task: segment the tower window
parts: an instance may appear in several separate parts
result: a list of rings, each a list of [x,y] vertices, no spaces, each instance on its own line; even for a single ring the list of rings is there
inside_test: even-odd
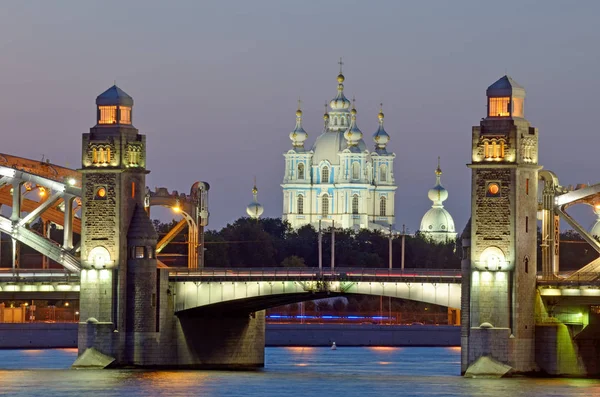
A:
[[[526,216],[525,219],[525,232],[528,233],[528,216]]]
[[[529,178],[527,178],[526,181],[525,185],[526,195],[529,195]]]
[[[136,187],[135,182],[132,182],[131,185],[131,194],[132,198],[135,198]]]
[[[98,122],[100,124],[116,124],[116,113],[117,107],[115,106],[99,106],[100,116],[100,118]]]
[[[360,164],[357,162],[353,162],[352,165],[352,179],[357,180],[359,179],[360,169]]]
[[[357,215],[359,212],[359,196],[356,194],[354,194],[352,200],[352,214]]]
[[[303,195],[298,195],[297,200],[297,213],[301,215],[304,213],[303,210]]]
[[[305,179],[304,172],[304,165],[303,163],[299,163],[297,169],[298,180],[299,179],[301,180]]]
[[[380,181],[382,182],[386,182],[387,180],[387,168],[385,164],[382,164],[380,167]]]
[[[525,257],[524,262],[524,267],[525,273],[528,273],[529,258],[527,257]]]
[[[380,216],[386,216],[386,198],[382,196],[381,198],[380,196]]]
[[[489,98],[489,110],[488,117],[505,117],[510,116],[510,97],[502,97],[498,98]]]
[[[121,105],[119,109],[120,111],[120,118],[119,123],[122,124],[131,124],[131,107],[122,106]]]
[[[329,168],[328,166],[324,166],[322,169],[321,174],[321,183],[328,183],[329,181]]]
[[[329,213],[329,196],[326,194],[322,196],[322,214],[323,216],[327,216]]]
[[[136,246],[135,249],[135,258],[138,259],[143,259],[144,257],[144,246]]]

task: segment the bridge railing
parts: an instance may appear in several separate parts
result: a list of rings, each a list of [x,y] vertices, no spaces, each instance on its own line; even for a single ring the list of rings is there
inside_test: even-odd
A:
[[[600,272],[565,272],[549,279],[544,279],[542,275],[538,275],[537,285],[560,286],[600,286]]]
[[[80,279],[78,273],[71,273],[63,269],[22,269],[0,268],[0,283],[25,282],[44,282],[48,283],[61,282],[76,282]]]
[[[260,280],[293,280],[297,279],[306,280],[356,281],[367,280],[390,281],[449,282],[460,282],[461,270],[419,269],[407,269],[403,270],[383,268],[341,268],[319,270],[315,268],[273,268],[212,268],[171,270],[169,274],[171,280],[182,281],[190,280],[199,281],[211,281],[239,279]]]

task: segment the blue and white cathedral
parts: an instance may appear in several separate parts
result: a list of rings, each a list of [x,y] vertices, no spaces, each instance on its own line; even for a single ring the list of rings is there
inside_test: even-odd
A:
[[[293,146],[285,155],[285,173],[282,184],[283,192],[283,220],[287,220],[294,229],[309,224],[317,228],[321,220],[321,227],[330,227],[333,223],[337,227],[345,228],[388,229],[395,222],[394,207],[394,198],[396,188],[393,169],[395,154],[387,151],[386,147],[390,137],[384,129],[384,115],[381,110],[378,115],[378,129],[373,135],[373,149],[369,150],[357,123],[357,109],[344,95],[344,82],[345,78],[340,70],[338,77],[337,95],[329,103],[324,116],[324,129],[311,148],[307,150],[305,145],[308,135],[302,126],[302,112],[299,106],[296,115],[296,127],[289,135]]]

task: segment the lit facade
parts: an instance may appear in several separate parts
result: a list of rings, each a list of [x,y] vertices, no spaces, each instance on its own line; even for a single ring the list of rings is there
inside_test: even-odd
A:
[[[336,227],[348,228],[387,229],[395,222],[394,202],[396,188],[393,167],[395,154],[387,151],[386,146],[390,138],[384,128],[384,114],[380,111],[378,115],[378,130],[373,134],[374,148],[369,150],[363,139],[363,134],[357,124],[357,111],[344,94],[344,77],[340,70],[336,97],[330,101],[324,116],[324,129],[309,151],[304,146],[308,136],[302,125],[302,112],[299,106],[296,115],[296,127],[290,134],[292,148],[284,154],[285,160],[285,171],[282,185],[283,191],[283,219],[288,221],[294,229],[311,223],[317,229],[320,221],[322,227],[330,227],[334,222]]]

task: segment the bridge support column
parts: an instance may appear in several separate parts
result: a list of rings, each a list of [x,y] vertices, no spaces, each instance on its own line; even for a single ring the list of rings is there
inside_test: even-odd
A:
[[[510,369],[515,372],[524,373],[536,371],[534,338],[535,322],[538,188],[538,131],[524,118],[523,109],[525,89],[505,75],[487,89],[488,115],[472,131],[472,162],[468,165],[472,170],[472,188],[469,266],[463,266],[463,288],[469,288],[469,293],[464,295],[462,311],[468,310],[469,330],[463,328],[462,339],[463,344],[462,371],[467,375],[487,375],[502,376]]]

